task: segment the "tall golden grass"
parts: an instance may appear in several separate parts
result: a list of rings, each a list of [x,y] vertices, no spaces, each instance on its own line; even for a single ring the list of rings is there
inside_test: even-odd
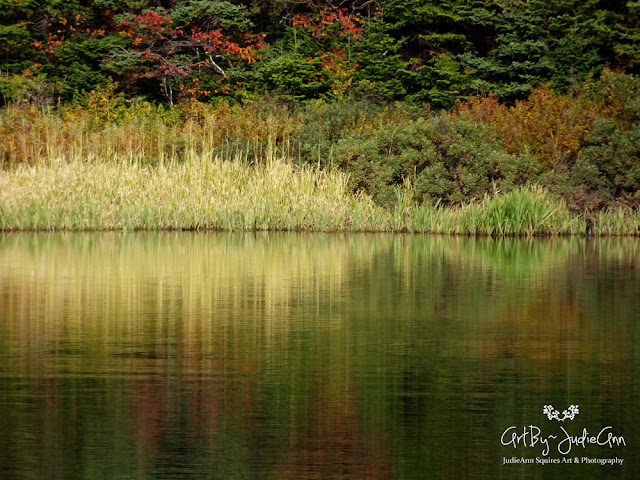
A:
[[[0,227],[5,230],[147,230],[170,229],[257,230],[300,230],[331,231],[358,230],[358,223],[382,212],[367,195],[353,195],[348,191],[346,175],[336,172],[326,172],[306,166],[295,166],[281,158],[269,157],[262,163],[249,165],[237,159],[225,160],[205,154],[189,154],[183,162],[149,166],[124,159],[120,162],[103,162],[95,158],[62,159],[32,166],[22,164],[11,170],[0,171]],[[375,223],[375,229],[384,227]]]

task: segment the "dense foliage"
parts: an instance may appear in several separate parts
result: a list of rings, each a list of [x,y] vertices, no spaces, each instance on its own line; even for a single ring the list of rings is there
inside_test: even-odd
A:
[[[575,1],[449,0],[442,2],[407,0],[345,0],[341,2],[307,2],[264,0],[259,2],[188,0],[153,1],[145,0],[93,0],[88,2],[49,0],[41,2],[0,0],[0,102],[27,98],[42,104],[60,101],[78,101],[81,93],[114,80],[125,94],[171,103],[187,98],[203,100],[223,96],[240,99],[255,98],[269,91],[291,99],[377,98],[429,103],[433,109],[450,108],[461,97],[493,92],[507,102],[525,98],[536,85],[549,82],[556,91],[565,91],[574,82],[581,82],[607,68],[631,74],[640,72],[639,26],[640,2]]]

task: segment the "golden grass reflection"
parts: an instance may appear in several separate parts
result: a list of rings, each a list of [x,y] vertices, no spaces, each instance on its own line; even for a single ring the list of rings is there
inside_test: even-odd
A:
[[[206,478],[251,478],[250,465],[265,472],[260,478],[396,478],[401,469],[454,479],[484,470],[492,443],[472,446],[485,454],[470,454],[460,471],[442,463],[443,455],[459,447],[456,438],[480,438],[502,421],[513,421],[527,400],[537,405],[540,397],[575,392],[614,402],[622,413],[631,395],[623,369],[636,352],[637,328],[640,246],[634,239],[479,239],[460,237],[373,234],[341,235],[286,233],[110,233],[11,234],[0,236],[0,379],[7,387],[0,418],[7,431],[0,448],[14,445],[6,439],[26,438],[6,456],[15,464],[34,465],[41,450],[57,460],[49,468],[58,473],[73,467],[64,449],[79,443],[92,468],[126,477],[138,470],[141,478],[168,477],[172,459],[186,459]],[[454,416],[471,408],[475,414],[462,424]],[[46,466],[35,467],[29,478],[41,478]]]

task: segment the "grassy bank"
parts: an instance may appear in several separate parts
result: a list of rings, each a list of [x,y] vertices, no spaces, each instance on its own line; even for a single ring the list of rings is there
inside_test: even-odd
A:
[[[0,228],[5,231],[26,230],[135,230],[190,229],[238,231],[269,230],[320,231],[381,231],[504,236],[511,235],[561,235],[584,234],[589,223],[594,235],[637,235],[640,216],[637,212],[622,209],[597,212],[589,216],[575,214],[541,188],[523,188],[501,195],[486,196],[483,201],[453,206],[414,201],[412,185],[408,182],[396,189],[396,203],[391,209],[378,206],[367,194],[354,194],[348,189],[348,176],[340,171],[326,171],[308,166],[299,166],[273,154],[267,155],[264,161],[249,164],[241,158],[222,159],[209,153],[187,152],[180,162],[171,160],[150,166],[133,158],[106,161],[92,157],[61,158],[32,165],[23,164],[0,171]]]
[[[98,90],[90,95],[86,106],[65,107],[47,113],[27,104],[0,110],[0,229],[6,231],[29,230],[143,230],[188,229],[218,230],[381,231],[497,236],[568,235],[640,235],[640,213],[622,203],[611,203],[608,208],[595,209],[596,202],[576,203],[553,171],[541,173],[532,158],[504,153],[500,142],[482,126],[451,119],[444,115],[423,117],[419,112],[400,105],[385,107],[362,103],[311,106],[300,112],[289,111],[282,105],[255,102],[242,106],[187,104],[171,109],[144,103],[127,104],[122,96],[102,96]],[[583,194],[587,187],[575,183]]]

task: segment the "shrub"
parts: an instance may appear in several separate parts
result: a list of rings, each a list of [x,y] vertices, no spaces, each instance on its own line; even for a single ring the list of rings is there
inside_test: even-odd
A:
[[[546,169],[555,169],[573,165],[584,142],[598,116],[598,108],[595,102],[583,95],[574,96],[556,94],[547,85],[534,89],[527,100],[518,100],[512,108],[499,103],[495,97],[475,97],[457,106],[456,116],[491,125],[500,139],[506,151],[512,154],[532,154]]]
[[[499,142],[486,127],[461,120],[450,120],[445,117],[430,119],[426,133],[429,140],[435,147],[435,155],[422,170],[416,172],[416,190],[419,198],[434,200],[440,198],[443,202],[451,204],[482,198],[486,193],[495,190],[510,191],[515,185],[524,185],[540,171],[540,167],[532,156],[517,156],[506,153]]]
[[[349,185],[355,191],[364,190],[380,203],[389,206],[396,202],[395,188],[408,178],[415,184],[416,201],[440,199],[445,205],[482,198],[486,192],[496,189],[507,191],[518,185],[523,185],[540,173],[542,167],[535,157],[528,155],[513,155],[506,152],[489,127],[460,119],[453,119],[445,114],[423,118],[422,108],[402,104],[383,106],[367,101],[328,104],[321,102],[308,106],[301,115],[302,126],[290,140],[291,156],[304,163],[316,163],[322,167],[338,167],[349,174]]]
[[[587,145],[581,152],[575,165],[571,172],[571,183],[575,188],[574,195],[574,201],[577,205],[594,207],[607,206],[612,206],[615,201],[636,208],[640,207],[640,124],[635,124],[630,130],[622,131],[609,120],[601,119],[595,123],[593,132],[588,136]]]

